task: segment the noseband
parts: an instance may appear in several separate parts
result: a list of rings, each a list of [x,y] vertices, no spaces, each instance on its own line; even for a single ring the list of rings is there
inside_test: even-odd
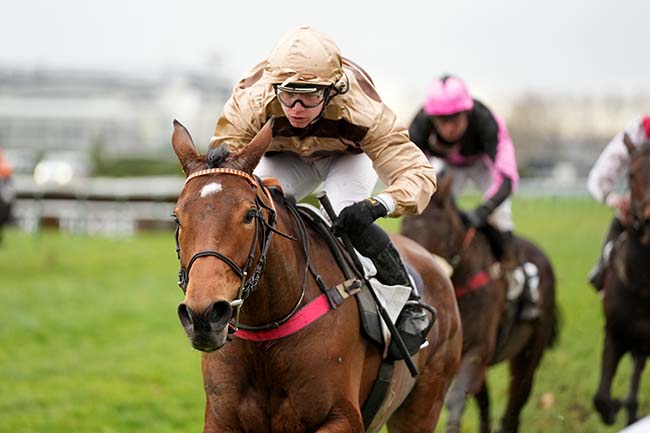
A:
[[[219,174],[229,174],[244,178],[255,191],[262,190],[271,205],[267,205],[256,193],[255,202],[255,230],[253,239],[246,262],[243,267],[238,266],[231,258],[216,250],[203,250],[196,253],[191,257],[186,268],[181,265],[178,274],[178,284],[185,293],[189,283],[189,273],[194,262],[201,257],[215,257],[224,262],[240,277],[241,283],[236,300],[231,301],[231,306],[236,309],[234,328],[237,329],[239,322],[239,313],[244,300],[256,289],[264,266],[271,238],[274,232],[290,239],[296,239],[275,229],[276,221],[276,213],[272,198],[267,188],[263,186],[260,180],[243,171],[229,168],[211,168],[198,171],[187,177],[185,185],[191,180],[201,176]],[[180,262],[180,245],[179,238],[181,226],[175,214],[173,214],[176,224],[175,234],[176,250],[177,256]],[[252,265],[258,244],[258,240],[260,244],[260,256],[249,278],[249,272]],[[264,216],[263,208],[268,214],[268,221]],[[260,227],[262,232],[261,240],[259,235]]]

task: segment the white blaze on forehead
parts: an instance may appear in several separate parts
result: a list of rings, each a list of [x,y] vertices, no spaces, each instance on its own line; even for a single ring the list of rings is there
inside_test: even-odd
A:
[[[223,189],[221,184],[218,182],[213,182],[208,184],[201,188],[200,195],[202,198],[210,195],[213,194],[219,193]]]

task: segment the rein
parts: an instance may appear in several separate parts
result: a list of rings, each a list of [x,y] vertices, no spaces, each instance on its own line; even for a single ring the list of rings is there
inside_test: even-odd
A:
[[[467,294],[471,293],[484,287],[492,280],[492,272],[485,270],[481,270],[471,276],[465,284],[461,285],[454,284],[455,295],[457,299]],[[470,227],[465,234],[461,246],[456,254],[451,258],[450,263],[453,269],[452,276],[456,272],[457,268],[469,249],[474,239],[477,232],[476,227]]]
[[[460,263],[463,257],[466,253],[476,234],[476,227],[470,227],[466,232],[462,242],[461,246],[455,255],[450,259],[450,263],[455,271],[457,267]]]

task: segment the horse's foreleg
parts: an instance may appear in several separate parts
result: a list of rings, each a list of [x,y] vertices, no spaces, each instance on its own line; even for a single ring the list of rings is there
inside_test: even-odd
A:
[[[628,414],[628,420],[627,424],[630,425],[634,423],[638,420],[637,414],[638,406],[638,401],[637,397],[638,395],[641,375],[645,367],[646,361],[645,356],[637,355],[633,357],[634,363],[634,367],[631,379],[629,391],[625,400],[625,404]]]
[[[446,404],[449,413],[447,423],[446,433],[455,433],[460,431],[461,419],[465,409],[468,396],[476,393],[483,382],[485,377],[485,360],[483,356],[467,352],[463,357],[461,361],[461,366],[457,377],[447,395]]]
[[[490,408],[490,404],[489,393],[487,383],[487,378],[485,378],[481,387],[479,391],[475,396],[479,408],[480,424],[480,433],[491,433],[491,429]]]
[[[507,407],[501,421],[501,433],[517,433],[519,428],[521,410],[528,400],[532,389],[534,375],[541,359],[544,347],[544,341],[538,334],[536,339],[534,334],[533,338],[525,348],[509,361],[510,374],[509,395]]]
[[[599,413],[603,422],[608,425],[614,424],[616,414],[620,408],[620,402],[617,400],[612,400],[610,394],[612,381],[615,374],[621,357],[625,351],[606,330],[604,346],[602,356],[602,362],[600,382],[597,392],[592,399],[595,407]]]

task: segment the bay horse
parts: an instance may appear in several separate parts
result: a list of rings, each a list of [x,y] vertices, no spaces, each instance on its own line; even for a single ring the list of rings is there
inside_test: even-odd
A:
[[[625,134],[624,142],[630,155],[628,182],[630,194],[630,221],[624,221],[625,229],[614,244],[605,273],[603,296],[603,307],[605,318],[605,331],[600,381],[597,391],[593,398],[594,405],[604,423],[609,425],[614,423],[618,411],[623,405],[626,409],[628,426],[638,420],[638,394],[641,375],[647,359],[650,355],[650,269],[648,265],[650,261],[650,141],[636,149],[629,137]],[[629,351],[633,359],[633,369],[628,394],[623,402],[611,398],[611,385],[621,357]]]
[[[455,288],[463,326],[463,354],[459,374],[447,396],[448,420],[446,432],[453,433],[459,432],[467,395],[474,396],[479,406],[480,432],[491,433],[488,386],[486,380],[486,369],[492,365],[508,359],[510,368],[510,384],[508,405],[501,421],[501,432],[513,433],[519,431],[520,413],[531,392],[535,372],[546,348],[554,345],[558,332],[558,321],[555,302],[555,278],[550,262],[540,249],[520,236],[517,241],[525,259],[537,267],[539,299],[542,314],[537,322],[521,322],[516,319],[516,313],[507,300],[507,284],[504,277],[499,275],[498,264],[487,236],[482,231],[471,228],[463,213],[459,209],[451,193],[452,176],[448,175],[439,177],[439,187],[422,215],[404,217],[400,233],[417,241],[431,252],[450,262],[451,278]]]
[[[252,172],[272,140],[271,119],[245,148],[233,154],[224,147],[210,150],[205,156],[197,153],[189,133],[179,122],[174,122],[172,146],[187,177],[174,211],[177,222],[177,250],[181,264],[180,278],[186,294],[178,309],[178,315],[193,347],[202,352],[202,369],[206,398],[204,432],[288,433],[293,432],[344,433],[376,432],[387,422],[390,433],[432,432],[438,420],[446,392],[459,366],[462,343],[462,327],[450,280],[424,249],[413,241],[397,236],[393,240],[406,261],[419,271],[424,283],[423,299],[437,308],[438,319],[428,335],[429,345],[413,357],[420,374],[413,380],[402,361],[397,361],[389,395],[371,425],[364,431],[362,409],[380,369],[382,354],[379,346],[362,336],[356,298],[352,296],[305,327],[278,337],[277,331],[308,316],[306,312],[322,298],[323,290],[344,283],[345,277],[332,252],[320,234],[292,211],[291,202],[276,188],[266,188]]]

